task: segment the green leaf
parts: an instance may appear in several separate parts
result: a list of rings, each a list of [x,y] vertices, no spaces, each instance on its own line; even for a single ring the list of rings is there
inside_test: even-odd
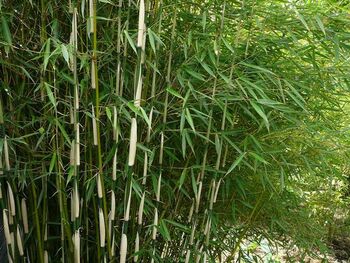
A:
[[[56,107],[56,100],[53,93],[52,92],[51,87],[54,88],[47,83],[46,82],[44,83],[46,90],[47,94],[51,103],[54,107],[55,109]]]
[[[253,156],[254,159],[265,164],[268,164],[268,162],[259,155],[253,152],[249,152],[249,155]]]
[[[309,32],[310,30],[310,29],[307,24],[304,18],[299,12],[296,8],[294,9],[297,16],[302,23]]]
[[[233,53],[234,53],[234,49],[233,48],[227,41],[227,40],[224,39],[226,38],[221,38],[225,46]]]
[[[145,111],[141,106],[140,109],[141,115],[144,120],[148,126],[151,126],[152,125],[148,116]]]
[[[187,176],[187,169],[183,169],[183,170],[180,177],[179,182],[179,188],[180,190]]]
[[[181,112],[180,127],[180,131],[181,135],[184,129],[186,117],[185,116],[185,111],[183,111]]]
[[[326,37],[326,33],[325,28],[322,21],[318,15],[316,17],[316,21],[321,30],[324,34]]]
[[[223,80],[228,84],[232,83],[231,82],[230,78],[219,72],[218,73]]]
[[[68,66],[69,64],[69,55],[66,45],[62,44],[61,45],[61,51],[64,58],[67,64]]]
[[[202,81],[206,81],[205,80],[202,75],[190,69],[186,68],[185,71],[195,78]]]
[[[295,103],[301,107],[306,113],[307,111],[307,109],[305,107],[305,102],[303,98],[297,90],[286,80],[284,80],[284,81],[289,88],[290,88],[292,92],[291,92],[288,90],[286,90],[286,92],[289,96],[289,97],[293,99]]]
[[[189,231],[188,227],[184,225],[179,223],[172,220],[163,219],[165,220],[163,221],[165,221],[170,224],[171,224],[176,227],[183,231],[187,232]]]
[[[182,132],[182,137],[181,135],[182,139],[182,151],[183,159],[185,159],[186,155],[186,138],[185,133],[186,135],[187,131],[185,128]]]
[[[211,69],[206,63],[202,62],[201,64],[204,69],[212,76],[215,77],[215,75],[213,71]]]
[[[155,54],[156,54],[156,48],[154,36],[152,31],[149,27],[148,30],[148,38],[152,49]]]
[[[5,40],[7,44],[4,48],[7,55],[8,55],[9,52],[12,45],[12,38],[11,33],[9,29],[8,23],[4,15],[2,14],[1,13],[2,28],[2,32],[4,39]],[[1,2],[0,4],[1,6]]]
[[[194,155],[195,156],[196,156],[196,152],[195,154],[193,143],[191,138],[189,134],[185,128],[186,133],[185,131],[185,136],[186,140],[190,147]]]
[[[194,132],[196,132],[193,120],[190,112],[188,108],[186,108],[185,111],[186,112],[185,117],[190,126]]]
[[[265,68],[259,67],[261,66],[253,65],[248,63],[242,62],[241,62],[238,64],[243,65],[247,67],[255,69],[262,72],[270,74],[275,75],[273,72]]]
[[[66,131],[62,125],[57,118],[56,120],[55,118],[55,121],[57,125],[62,133],[62,134],[65,139],[65,141],[67,141],[69,145],[71,145],[71,141]]]
[[[142,107],[139,108],[135,106],[132,102],[128,102],[127,105],[135,114],[139,116],[145,120],[148,126],[151,126],[151,124],[150,120],[148,116]]]
[[[165,240],[170,241],[171,239],[169,231],[164,220],[162,220],[161,219],[160,224],[159,230],[162,236],[163,236]]]
[[[197,183],[193,173],[191,173],[191,176],[192,188],[195,196],[197,196]]]
[[[51,55],[50,52],[50,44],[51,46],[50,42],[51,44],[50,38],[48,38],[45,44],[44,60],[44,71],[46,70],[49,59]]]
[[[166,90],[171,94],[174,96],[175,96],[183,100],[184,99],[176,90],[171,87],[168,87]]]
[[[70,184],[69,183],[72,179],[74,175],[74,170],[75,170],[74,166],[70,166],[68,172],[68,176],[66,181],[66,185]]]
[[[221,144],[218,134],[215,134],[215,146],[216,152],[219,156],[219,154],[221,150]]]
[[[112,114],[109,108],[110,107],[106,107],[105,109],[106,113],[107,116],[110,121],[112,122]]]
[[[254,102],[252,101],[250,101],[250,103],[256,112],[261,116],[265,123],[265,125],[269,131],[269,122],[267,117],[262,108]]]
[[[237,165],[239,165],[243,159],[246,154],[246,152],[241,153],[240,155],[234,162],[228,170],[225,175],[227,175],[233,171]]]
[[[49,173],[51,174],[56,163],[57,155],[55,151],[52,156],[52,157],[49,168]]]
[[[4,138],[0,139],[0,156],[2,156],[3,152]]]
[[[137,54],[137,50],[134,42],[127,31],[125,30],[124,29],[124,33],[129,43],[133,50],[134,50],[135,54]]]
[[[207,18],[207,11],[204,11],[202,17],[202,22],[201,20],[202,26],[203,32],[204,32],[206,28]]]
[[[156,54],[156,50],[157,46],[156,44],[161,44],[159,45],[165,46],[165,45],[162,41],[158,35],[149,28],[147,29],[148,33],[148,38],[152,49],[155,54]]]
[[[12,45],[12,38],[10,30],[8,25],[8,21],[7,21],[5,16],[2,13],[1,17],[2,27],[2,31],[4,38],[4,39],[7,43],[8,45]]]

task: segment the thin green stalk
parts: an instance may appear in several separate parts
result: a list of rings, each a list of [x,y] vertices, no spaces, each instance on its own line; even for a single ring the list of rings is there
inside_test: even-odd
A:
[[[32,196],[32,202],[34,221],[36,234],[38,247],[37,250],[38,255],[38,259],[40,263],[44,263],[44,254],[42,240],[42,235],[40,226],[39,215],[39,211],[37,205],[37,195],[34,181],[33,178],[31,184],[32,192],[31,190]]]
[[[99,86],[98,72],[97,61],[97,18],[96,20],[97,14],[97,0],[94,0],[93,5],[94,10],[93,11],[94,16],[93,17],[93,25],[94,29],[93,36],[93,51],[92,58],[95,69],[95,114],[97,121],[96,127],[97,131],[97,144],[98,166],[99,174],[102,186],[102,202],[104,218],[105,222],[105,226],[108,226],[107,205],[105,190],[104,181],[103,167],[102,156],[101,146],[100,127],[100,109]],[[109,238],[107,238],[107,252],[110,258],[111,256],[111,243]],[[106,230],[106,236],[109,237],[108,228]]]

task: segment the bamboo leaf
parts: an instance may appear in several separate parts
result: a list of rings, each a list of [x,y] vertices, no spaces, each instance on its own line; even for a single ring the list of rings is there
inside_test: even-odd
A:
[[[185,133],[186,135],[187,131],[185,128],[182,132],[182,155],[185,160],[186,154],[186,138]]]
[[[9,52],[9,51],[12,45],[12,38],[11,33],[9,28],[8,23],[5,16],[2,13],[1,17],[2,27],[2,32],[5,42],[6,40],[7,45],[5,47],[5,51],[8,56]],[[1,2],[0,4],[1,6]]]
[[[237,166],[240,164],[246,154],[246,152],[241,153],[240,155],[234,162],[228,170],[225,175],[227,175],[231,173],[235,168]]]
[[[174,96],[179,98],[183,100],[184,99],[176,90],[169,86],[167,89],[168,92]]]
[[[160,226],[159,230],[162,235],[163,236],[165,240],[170,241],[171,241],[170,233],[167,227],[166,222],[167,221],[161,220],[160,222]]]
[[[196,132],[193,120],[190,112],[188,108],[186,108],[185,111],[186,112],[185,117],[191,128],[192,128],[193,132]]]
[[[107,117],[108,117],[109,121],[113,123],[112,120],[112,114],[110,109],[108,108],[110,107],[106,107],[105,109]]]
[[[44,71],[46,71],[47,65],[49,61],[49,59],[51,55],[50,50],[51,42],[50,38],[48,38],[45,44],[44,60]]]
[[[179,223],[172,220],[165,219],[163,220],[170,224],[178,228],[179,229],[188,233],[189,231],[188,227],[185,225]]]
[[[46,90],[47,94],[51,103],[54,107],[55,109],[56,107],[56,100],[53,93],[52,94],[51,86],[47,83],[46,82],[44,83]]]
[[[194,155],[195,156],[196,156],[195,149],[194,151],[194,146],[191,138],[189,134],[185,128],[186,131],[184,135],[185,135],[186,140],[190,147]]]
[[[253,107],[256,112],[261,116],[264,121],[266,127],[269,131],[269,122],[267,117],[262,108],[255,103],[256,102],[251,101],[250,103]]]
[[[55,167],[57,156],[56,152],[54,152],[52,156],[49,168],[49,173],[52,173],[54,167]]]
[[[226,47],[233,53],[234,53],[234,51],[233,47],[229,44],[225,38],[221,38],[221,39]]]
[[[7,44],[11,46],[12,44],[12,38],[8,23],[8,21],[7,21],[5,16],[2,13],[1,17],[2,27],[2,32],[4,39],[5,40]]]
[[[68,66],[69,64],[69,55],[66,45],[62,44],[61,45],[61,51],[64,58],[67,64]]]
[[[134,42],[127,31],[124,31],[124,33],[129,43],[133,50],[134,50],[135,54],[137,54],[137,50]]]
[[[253,156],[253,158],[260,162],[265,163],[263,164],[268,164],[268,162],[259,155],[258,154],[253,152],[249,152],[249,155]]]
[[[294,10],[297,16],[302,23],[309,32],[310,30],[310,29],[307,24],[304,18],[299,12],[296,7],[295,9],[294,7]]]
[[[202,75],[188,68],[186,68],[185,71],[193,77],[199,80],[204,81],[205,81],[205,80]]]
[[[241,65],[243,65],[250,68],[255,69],[259,71],[273,75],[275,75],[274,73],[269,70],[265,68],[259,67],[261,66],[253,65],[248,63],[242,62],[238,63]]]
[[[182,185],[183,185],[187,176],[187,169],[183,169],[183,170],[180,177],[178,184],[179,185],[179,189],[181,189]]]
[[[148,30],[148,34],[149,38],[148,38],[152,49],[153,51],[155,55],[156,53],[156,47],[154,35],[153,31],[149,28],[146,30]]]
[[[215,74],[214,73],[206,63],[202,62],[201,64],[204,69],[212,76],[215,77]]]
[[[56,120],[55,118],[56,124],[57,124],[65,139],[65,141],[69,143],[69,145],[71,145],[71,141],[66,131],[62,125],[57,118]]]
[[[326,31],[322,21],[318,15],[316,17],[316,21],[321,30],[324,34],[326,37]]]

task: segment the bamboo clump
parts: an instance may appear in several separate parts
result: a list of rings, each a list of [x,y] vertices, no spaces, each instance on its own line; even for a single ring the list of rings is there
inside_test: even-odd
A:
[[[321,214],[322,209],[342,211],[349,200],[331,199],[346,194],[348,157],[346,128],[348,107],[347,87],[348,53],[345,36],[349,18],[344,4],[322,1],[314,5],[279,1],[269,3],[245,1],[89,0],[63,2],[52,1],[7,1],[9,5],[0,4],[0,76],[0,201],[8,261],[45,263],[57,260],[64,262],[213,262],[236,261],[248,252],[243,244],[249,241],[258,243],[266,237],[275,246],[283,238],[295,245],[316,246],[313,240],[327,240],[328,233],[320,222],[333,222],[328,214]],[[316,195],[312,192],[318,187],[327,187],[335,182],[337,186]],[[310,192],[310,200],[303,199],[300,193]],[[305,218],[311,210],[315,213],[314,218]],[[321,200],[334,200],[333,207]],[[305,235],[308,228],[319,230]],[[304,222],[297,226],[292,222]]]

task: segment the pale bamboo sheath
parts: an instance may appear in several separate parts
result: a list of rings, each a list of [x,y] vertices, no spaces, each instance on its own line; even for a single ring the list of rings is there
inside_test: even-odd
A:
[[[76,263],[80,263],[80,235],[79,230],[76,230],[73,237],[74,243],[73,241],[74,245],[74,262]]]
[[[143,45],[143,37],[145,29],[145,5],[144,0],[140,0],[139,12],[138,29],[137,47],[141,48]]]
[[[102,209],[100,207],[99,212],[99,224],[100,240],[100,245],[101,247],[105,247],[106,236],[105,232],[106,233],[104,217]]]
[[[93,105],[92,106],[92,120],[93,136],[93,145],[97,146],[98,145],[97,132],[97,127],[95,113]]]
[[[141,225],[142,223],[143,214],[144,206],[145,196],[145,192],[144,192],[141,199],[138,213],[138,224]]]
[[[97,176],[97,188],[98,196],[101,200],[103,197],[102,186],[101,177],[99,173]]]
[[[137,125],[136,118],[132,118],[131,123],[131,129],[130,140],[129,155],[129,159],[128,164],[129,166],[133,166],[135,162],[136,151],[137,137]]]
[[[93,0],[89,0],[89,23],[90,21],[89,26],[89,30],[90,28],[89,33],[91,33],[89,34],[94,33],[94,24],[93,20],[94,14],[94,7]]]
[[[7,140],[7,136],[5,136],[4,141],[4,148],[5,164],[6,170],[10,170],[11,169],[10,165],[9,156],[8,144]]]
[[[20,232],[19,226],[17,224],[17,230],[16,235],[17,245],[18,251],[21,257],[22,255],[23,257],[24,253],[22,241],[22,238]]]
[[[16,215],[15,202],[13,192],[10,184],[7,181],[8,189],[8,199],[10,206],[9,205],[10,211],[11,216],[15,216]]]
[[[78,189],[76,181],[75,184],[73,192],[73,198],[74,212],[74,216],[75,218],[79,218],[80,209],[79,198],[79,194]]]
[[[6,209],[3,209],[3,218],[4,232],[6,241],[8,245],[10,245],[12,241],[11,240],[11,236],[9,226],[8,218],[6,213]]]
[[[127,206],[125,210],[124,221],[129,221],[130,217],[130,210],[131,202],[132,186],[132,182],[130,185],[129,193],[128,197]]]
[[[29,231],[28,220],[27,209],[26,200],[23,198],[21,201],[21,211],[23,223],[24,232],[26,235]]]
[[[127,238],[126,234],[122,234],[120,249],[120,263],[124,263],[126,262],[127,248]]]
[[[140,240],[139,239],[139,234],[137,231],[135,242],[135,254],[137,254],[139,251]],[[134,262],[137,262],[138,260],[138,256],[139,255],[135,255],[134,260]]]

